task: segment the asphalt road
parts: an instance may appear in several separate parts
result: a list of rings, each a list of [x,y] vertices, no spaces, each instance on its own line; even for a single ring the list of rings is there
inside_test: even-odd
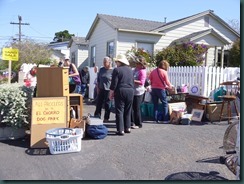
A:
[[[131,133],[124,136],[115,136],[115,121],[104,124],[109,128],[109,134],[104,140],[92,140],[87,138],[82,140],[82,148],[80,152],[67,154],[51,155],[48,149],[30,149],[30,140],[28,136],[23,139],[8,141],[0,141],[0,179],[3,180],[235,180],[235,175],[224,165],[219,162],[219,157],[225,155],[222,147],[224,133],[228,125],[226,121],[212,123],[202,123],[189,125],[156,124],[152,121],[144,121],[143,128],[132,130]],[[84,105],[84,115],[95,112],[95,105]],[[113,113],[110,120],[115,120]]]

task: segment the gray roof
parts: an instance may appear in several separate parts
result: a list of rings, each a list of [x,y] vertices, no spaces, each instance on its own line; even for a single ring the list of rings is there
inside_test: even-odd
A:
[[[215,11],[211,10],[209,10],[190,16],[180,19],[166,23],[164,22],[153,21],[140,19],[116,16],[101,14],[97,14],[97,15],[86,37],[86,39],[90,39],[89,38],[95,28],[98,21],[100,19],[107,23],[110,26],[115,29],[122,29],[134,31],[139,31],[151,33],[161,33],[166,29],[179,25],[187,21],[193,20],[200,17],[207,15],[209,15],[215,18],[216,19],[230,30],[235,34],[238,36],[240,36],[236,31],[231,28],[228,24],[219,17],[213,13]]]
[[[116,29],[125,29],[139,31],[144,31],[149,32],[154,29],[165,24],[164,22],[151,21],[147,20],[132,18],[123,17],[107,15],[103,14],[98,14],[98,17],[105,21],[107,23],[111,26]]]
[[[73,42],[77,45],[88,45],[89,43],[90,42],[86,40],[85,37],[78,37],[72,36],[72,37],[69,43],[68,47],[72,47],[71,46]]]

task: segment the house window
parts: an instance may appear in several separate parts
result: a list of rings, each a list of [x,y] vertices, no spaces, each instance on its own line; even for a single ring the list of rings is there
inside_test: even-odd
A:
[[[75,58],[75,52],[72,52],[71,55],[71,63],[77,64],[75,62],[76,59]]]
[[[141,48],[145,50],[152,56],[153,56],[154,44],[153,43],[149,43],[137,42],[137,48]]]
[[[114,56],[114,41],[109,41],[111,42],[107,42],[107,51],[106,55],[110,57],[111,58],[115,57]]]
[[[224,50],[224,61],[223,65],[224,67],[228,67],[229,65],[229,50]],[[218,57],[217,66],[221,66],[221,50],[218,50]]]
[[[97,47],[93,46],[91,48],[91,60],[90,60],[92,64],[92,66],[95,66],[95,61],[96,63],[95,59],[96,55],[96,48]]]
[[[205,27],[209,27],[209,18],[210,17],[206,16],[204,18],[204,25]]]

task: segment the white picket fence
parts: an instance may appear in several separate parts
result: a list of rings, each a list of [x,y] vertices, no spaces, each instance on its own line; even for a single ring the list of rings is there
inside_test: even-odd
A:
[[[197,85],[200,90],[200,95],[208,97],[219,87],[221,82],[234,80],[238,77],[240,77],[240,68],[236,67],[221,68],[219,67],[211,67],[207,66],[207,67],[200,66],[194,67],[196,66],[189,66],[185,67],[170,67],[168,74],[171,82],[175,87],[180,86],[185,83],[188,87],[188,91],[189,91],[191,87]]]
[[[219,67],[212,67],[206,66],[208,67],[199,66],[195,67],[189,66],[185,66],[187,67],[170,67],[168,73],[170,81],[175,87],[180,86],[185,83],[188,87],[188,91],[190,91],[191,87],[194,86],[198,86],[200,90],[198,94],[204,96],[208,97],[212,97],[209,95],[212,94],[213,96],[214,91],[218,88],[220,83],[226,81],[234,80],[238,77],[240,77],[240,68],[236,67],[221,68]],[[94,86],[94,81],[96,77],[96,74],[94,73],[94,69],[92,66],[90,69],[89,67],[90,79],[89,98],[93,99]],[[148,72],[155,68],[147,68]]]

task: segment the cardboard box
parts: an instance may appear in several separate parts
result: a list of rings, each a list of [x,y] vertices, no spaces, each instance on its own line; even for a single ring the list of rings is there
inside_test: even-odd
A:
[[[170,116],[173,110],[180,111],[178,110],[185,111],[186,109],[186,103],[184,102],[177,102],[175,103],[168,103],[169,110],[169,114]]]
[[[67,98],[65,97],[38,97],[32,99],[32,106],[31,127],[31,132],[30,147],[33,148],[48,148],[48,146],[46,140],[46,131],[50,129],[57,128],[66,128],[68,123],[67,116]]]
[[[218,103],[216,104],[212,103],[210,104],[206,104],[207,112],[206,116],[207,118],[210,122],[219,121],[220,115],[222,104],[223,103]],[[228,116],[227,113],[227,104],[225,104],[224,107],[223,112],[223,116]],[[226,118],[222,118],[223,121]]]
[[[172,89],[167,89],[169,95],[172,95],[177,94],[177,91],[175,87],[170,88]]]
[[[55,128],[66,128],[66,124],[65,122],[61,124],[49,124],[45,125],[41,124],[32,124],[31,127],[31,136],[30,147],[33,148],[47,148],[49,147],[47,142],[46,139],[46,131]]]
[[[75,119],[73,117],[70,121],[69,129],[70,128],[82,128],[83,130],[83,137],[85,137],[86,120],[79,119]]]
[[[180,124],[181,119],[184,113],[184,112],[177,110],[172,110],[172,113],[170,115],[170,123],[173,124]]]

